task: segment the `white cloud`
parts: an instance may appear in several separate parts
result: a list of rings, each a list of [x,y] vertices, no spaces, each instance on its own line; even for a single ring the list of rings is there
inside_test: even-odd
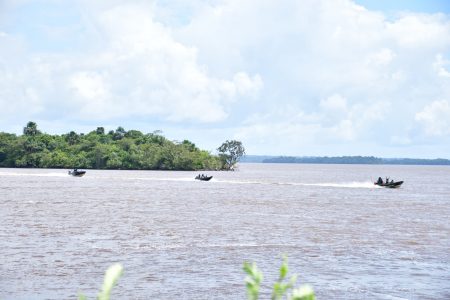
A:
[[[434,67],[438,75],[445,78],[450,78],[450,73],[447,69],[447,68],[445,67],[450,66],[450,61],[443,58],[442,54],[438,54],[437,56],[436,54],[436,59],[434,65]]]
[[[266,112],[258,115],[267,116],[260,120],[254,118],[243,125],[239,132],[242,139],[267,141],[276,136],[289,145],[284,149],[301,148],[310,143],[325,145],[339,143],[354,143],[371,140],[386,145],[399,144],[400,137],[404,136],[402,144],[407,140],[414,142],[414,132],[410,132],[414,125],[416,113],[426,105],[429,98],[450,95],[449,90],[442,87],[433,69],[437,53],[448,53],[450,45],[450,19],[444,15],[405,14],[396,19],[386,19],[383,14],[369,11],[348,1],[338,1],[290,2],[284,6],[274,1],[265,1],[260,6],[253,0],[241,5],[236,1],[224,1],[221,5],[205,9],[178,36],[187,44],[196,46],[202,54],[201,58],[211,69],[226,72],[228,66],[257,71],[264,80],[265,99],[259,102]],[[445,75],[445,69],[439,66],[441,76]],[[301,121],[293,117],[299,114],[303,116]],[[304,120],[312,117],[316,119],[310,122]]]
[[[335,94],[325,99],[320,101],[320,106],[323,110],[327,111],[331,114],[338,114],[340,115],[347,112],[348,108],[347,107],[347,100],[342,96],[338,94]]]
[[[250,94],[254,96],[255,95],[261,90],[263,86],[263,82],[260,76],[258,75],[253,76],[253,78],[249,77],[245,72],[240,72],[236,74],[235,74],[233,78],[233,82],[236,88],[236,92],[240,94]]]
[[[83,98],[93,101],[99,100],[100,101],[104,99],[109,95],[106,89],[104,81],[101,75],[94,73],[80,72],[73,75],[69,80],[70,84],[74,87],[79,95]]]
[[[364,137],[368,129],[372,128],[385,118],[387,111],[389,111],[389,106],[381,102],[374,103],[368,107],[357,103],[353,104],[349,104],[347,99],[343,96],[339,94],[333,94],[320,101],[319,105],[316,110],[309,113],[295,109],[294,107],[286,108],[281,107],[266,114],[253,114],[246,120],[245,124],[238,131],[237,137],[244,140],[253,141],[250,143],[261,143],[264,141],[272,140],[281,144],[288,142],[295,148],[301,148],[311,144],[319,145],[336,144],[345,144],[355,142],[359,140],[370,140],[371,136]]]
[[[424,107],[424,109],[416,114],[415,119],[423,125],[426,134],[432,136],[437,136],[450,135],[450,106],[449,102],[444,100],[435,101],[428,105]]]
[[[89,25],[85,33],[87,38],[100,37],[98,41],[90,40],[93,44],[87,52],[77,54],[71,53],[42,55],[34,55],[32,60],[25,58],[19,71],[12,71],[10,82],[5,83],[6,91],[10,90],[10,84],[22,75],[33,79],[23,85],[33,87],[42,106],[49,106],[50,98],[56,96],[61,99],[60,106],[70,107],[70,113],[72,117],[84,119],[96,118],[100,119],[156,116],[160,118],[173,121],[216,122],[226,119],[229,114],[226,103],[244,96],[254,96],[262,87],[262,80],[258,74],[251,75],[239,70],[229,79],[218,78],[208,73],[207,69],[198,63],[196,49],[177,42],[172,36],[170,29],[154,21],[152,17],[152,6],[133,4],[126,4],[88,13]],[[32,71],[38,69],[46,69],[41,77],[33,76]],[[29,98],[15,95],[14,101],[27,103]],[[0,101],[10,101],[15,91],[11,91],[10,95],[3,97]],[[58,91],[51,90],[58,85]],[[44,86],[43,81],[50,83]]]
[[[423,136],[414,130],[419,122],[435,144],[448,148],[448,141],[438,141],[437,136],[446,134],[446,122],[432,119],[446,108],[428,99],[450,99],[449,77],[450,17],[442,14],[403,14],[396,18],[387,18],[383,13],[370,11],[348,0],[309,0],[303,1],[239,0],[154,2],[113,0],[109,1],[78,1],[80,22],[76,40],[82,44],[71,51],[36,52],[32,46],[35,42],[29,33],[15,34],[2,28],[0,36],[0,105],[7,107],[0,111],[0,118],[11,120],[13,115],[29,118],[81,120],[94,123],[100,120],[125,125],[133,120],[162,122],[161,129],[168,125],[183,128],[188,124],[203,130],[202,122],[229,134],[231,130],[247,144],[282,153],[312,145],[334,148],[340,146],[354,149],[352,145],[377,144],[382,148],[394,145],[413,145]]]
[[[402,146],[406,145],[410,145],[412,142],[410,138],[405,136],[392,136],[391,139],[391,143],[395,145],[398,145]]]
[[[409,14],[411,15],[406,15],[391,23],[387,23],[387,33],[393,38],[395,42],[404,47],[411,48],[429,48],[434,49],[442,47],[448,47],[450,42],[449,33],[450,35],[450,23],[448,19],[445,15]]]
[[[369,60],[369,64],[373,63],[374,64],[380,66],[384,66],[389,64],[394,59],[395,55],[392,50],[391,50],[387,48],[384,48],[370,56]]]

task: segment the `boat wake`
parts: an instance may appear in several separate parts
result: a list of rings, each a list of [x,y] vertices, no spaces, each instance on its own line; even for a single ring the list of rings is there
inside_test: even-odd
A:
[[[7,176],[26,177],[67,177],[67,173],[55,173],[57,172],[49,173],[26,173],[8,172],[0,172],[0,176]]]
[[[220,183],[239,184],[250,184],[271,185],[275,185],[298,186],[315,186],[324,187],[347,188],[360,188],[375,189],[381,187],[374,185],[372,181],[357,182],[359,181],[350,182],[334,183],[330,182],[326,183],[312,183],[290,182],[275,182],[253,181],[239,181],[217,180],[215,181]]]
[[[374,185],[373,182],[368,181],[366,182],[357,182],[337,183],[327,183],[307,184],[304,185],[308,185],[315,186],[332,187],[353,188],[367,188],[372,189],[379,188],[379,186]]]
[[[152,181],[165,181],[184,182],[191,182],[198,181],[194,179],[196,178],[184,177],[140,177],[129,177],[121,179],[124,180],[133,180]]]
[[[259,185],[269,185],[292,186],[312,186],[338,188],[360,188],[373,189],[382,188],[382,187],[375,185],[370,181],[337,182],[314,183],[298,182],[281,182],[242,180],[224,180],[214,177],[208,182],[216,184],[236,184]],[[4,172],[0,171],[0,176],[36,177],[60,177],[71,178],[64,172],[35,173],[27,172],[29,173],[13,172],[8,171]],[[125,180],[158,181],[187,182],[200,182],[193,177],[125,177],[120,180]],[[117,179],[114,177],[106,177],[88,176],[94,179]]]

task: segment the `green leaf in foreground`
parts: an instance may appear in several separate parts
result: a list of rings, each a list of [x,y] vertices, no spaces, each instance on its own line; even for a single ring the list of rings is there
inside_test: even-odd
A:
[[[292,295],[289,299],[292,300],[315,300],[315,295],[313,290],[310,286],[306,285],[304,285],[297,289],[294,289]]]
[[[118,280],[121,276],[123,272],[123,268],[121,264],[115,264],[111,266],[110,266],[106,272],[105,275],[103,284],[102,289],[98,296],[98,300],[109,300],[112,288],[114,287]]]
[[[78,299],[79,300],[87,300],[87,297],[84,295],[80,293],[79,292]]]
[[[296,275],[291,276],[289,282],[282,282],[286,279],[288,272],[288,268],[287,257],[283,257],[283,261],[279,271],[279,278],[274,284],[271,299],[274,300],[279,300],[286,296],[288,300],[315,300],[315,295],[313,289],[307,285],[302,285],[296,289],[293,288],[297,279]],[[262,272],[257,267],[255,263],[244,262],[243,270],[248,274],[245,279],[247,291],[248,300],[257,300],[259,296],[260,286],[263,276]],[[292,289],[293,289],[291,295],[287,292]]]
[[[274,300],[282,299],[282,298],[286,293],[289,289],[293,288],[294,285],[296,281],[297,277],[296,275],[293,275],[288,283],[284,283],[283,281],[286,277],[288,272],[288,268],[287,257],[283,255],[283,260],[282,264],[280,268],[280,272],[278,281],[274,283],[272,295],[271,299]]]
[[[288,272],[287,256],[283,256],[283,262],[280,268],[280,272],[279,281],[285,280],[284,279],[286,276]]]
[[[121,276],[123,272],[123,268],[121,264],[115,264],[111,266],[107,269],[107,270],[104,277],[104,280],[101,291],[98,295],[97,298],[99,300],[109,300],[112,289],[114,287],[118,280]],[[78,298],[78,300],[87,300],[87,297],[83,294],[79,293]]]
[[[244,262],[243,270],[247,273],[247,277],[245,279],[247,291],[248,299],[251,300],[257,300],[259,295],[259,291],[261,282],[263,278],[262,272],[258,269],[255,263],[249,264],[251,263]]]

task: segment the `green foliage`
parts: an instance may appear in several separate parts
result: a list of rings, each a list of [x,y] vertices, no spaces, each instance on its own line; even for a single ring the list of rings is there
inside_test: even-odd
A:
[[[97,127],[96,132],[96,134],[100,135],[104,135],[105,133],[104,127]]]
[[[292,300],[315,300],[315,295],[313,290],[310,286],[306,285],[305,285],[293,290],[292,294],[289,299]]]
[[[37,124],[34,122],[31,121],[27,123],[26,127],[24,127],[23,132],[23,134],[29,136],[33,136],[37,135],[41,133],[37,128]]]
[[[303,285],[298,288],[292,289],[293,287],[296,281],[297,276],[293,275],[287,283],[282,282],[286,279],[288,272],[288,268],[287,257],[284,256],[282,264],[279,271],[279,277],[274,286],[274,287],[271,299],[282,299],[285,295],[288,300],[315,300],[315,295],[313,289],[308,285]],[[263,274],[258,268],[255,263],[244,262],[243,269],[247,275],[245,279],[248,300],[257,300],[259,297],[260,289],[263,278]],[[97,297],[98,300],[109,300],[113,288],[123,273],[123,268],[121,264],[115,264],[110,266],[106,272],[104,277],[104,281],[100,292]],[[87,300],[86,296],[80,293],[77,300]],[[292,290],[292,294],[288,294],[288,290],[293,289]]]
[[[315,300],[315,295],[313,289],[307,285],[303,285],[296,289],[293,288],[297,279],[297,275],[293,275],[288,282],[284,282],[288,273],[288,267],[287,258],[283,256],[283,261],[279,271],[279,279],[274,283],[271,298],[273,300],[279,300],[286,296],[288,300]],[[260,288],[263,277],[263,274],[257,267],[255,263],[249,264],[251,263],[244,262],[244,266],[243,268],[247,275],[245,279],[247,291],[248,300],[258,300]],[[292,288],[292,294],[288,293]]]
[[[0,167],[27,167],[50,168],[80,168],[158,170],[207,170],[220,169],[222,165],[220,158],[197,148],[195,144],[187,140],[180,143],[170,141],[161,135],[161,130],[146,134],[136,130],[127,131],[121,126],[105,135],[105,129],[101,126],[87,134],[72,132],[61,135],[51,135],[40,132],[37,128],[37,124],[29,121],[22,136],[0,132]]]
[[[283,262],[280,268],[280,273],[278,281],[274,284],[272,295],[272,300],[275,300],[282,299],[283,295],[285,295],[288,289],[291,289],[294,285],[298,276],[294,275],[292,276],[289,282],[285,283],[283,282],[287,275],[288,271],[287,257],[285,255],[283,258]]]
[[[65,135],[66,142],[70,145],[72,145],[76,144],[80,141],[80,137],[73,131],[72,130],[69,134]]]
[[[251,263],[244,262],[243,270],[247,273],[247,275],[245,279],[246,286],[248,299],[251,300],[257,300],[259,296],[260,285],[263,279],[263,275],[261,271],[258,269],[255,263],[249,264]]]
[[[262,162],[267,163],[289,163],[322,164],[375,164],[398,165],[450,165],[450,160],[438,158],[439,159],[423,159],[401,158],[381,158],[370,156],[359,156],[323,157],[301,157],[282,156],[278,157],[271,157],[263,159]]]
[[[109,300],[110,298],[111,292],[113,288],[116,284],[119,278],[122,276],[123,272],[123,268],[121,264],[115,264],[111,266],[107,269],[107,270],[104,277],[104,281],[100,292],[99,293],[97,297],[98,300]],[[87,300],[86,296],[82,294],[79,294],[78,299],[79,300]]]
[[[221,160],[223,169],[230,170],[234,168],[234,166],[240,159],[245,153],[245,149],[242,144],[242,142],[234,140],[227,140],[217,149],[219,153],[219,156]]]
[[[125,136],[126,132],[124,128],[120,126],[119,126],[113,134],[112,136],[113,140],[119,140],[123,138]]]

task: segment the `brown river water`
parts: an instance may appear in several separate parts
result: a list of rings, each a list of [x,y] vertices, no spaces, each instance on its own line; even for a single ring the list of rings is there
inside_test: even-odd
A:
[[[194,180],[196,172],[132,171],[88,170],[84,178],[69,177],[67,170],[29,169],[0,169],[0,299],[75,299],[80,291],[93,300],[100,288],[105,270],[113,263],[120,262],[124,267],[124,273],[113,291],[112,299],[246,299],[243,268],[243,261],[254,261],[264,273],[261,299],[270,299],[271,286],[277,277],[282,255],[287,255],[291,274],[298,274],[298,282],[312,285],[319,299],[450,299],[450,166],[317,165],[294,164],[241,164],[236,172],[207,172],[215,177],[207,183]],[[406,181],[400,189],[376,188],[372,183],[380,176]]]

